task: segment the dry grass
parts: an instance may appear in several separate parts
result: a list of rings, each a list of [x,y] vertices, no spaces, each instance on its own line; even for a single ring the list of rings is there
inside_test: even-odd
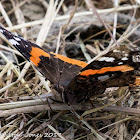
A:
[[[124,140],[135,140],[140,139],[140,111],[139,107],[140,103],[140,95],[139,88],[134,87],[130,89],[127,87],[116,88],[110,89],[102,95],[93,97],[92,101],[93,105],[90,103],[79,104],[68,106],[68,104],[51,102],[48,97],[52,96],[51,86],[49,81],[45,81],[41,73],[32,68],[29,62],[24,61],[20,53],[13,49],[13,47],[0,33],[0,55],[2,62],[0,60],[0,93],[1,97],[0,112],[0,131],[1,133],[0,138],[5,140],[10,139],[32,139],[39,140],[48,138],[53,140],[60,139],[65,140],[72,139],[81,140],[79,139],[102,140]],[[93,4],[92,0],[84,0],[81,2],[76,1],[74,5],[72,1],[68,4],[62,0],[60,2],[52,0],[48,3],[44,0],[40,0],[37,2],[34,0],[30,1],[26,0],[21,1],[11,0],[7,4],[5,0],[0,1],[0,11],[1,15],[0,20],[3,25],[10,31],[14,31],[15,34],[20,34],[26,39],[31,38],[40,46],[47,46],[56,52],[65,54],[64,47],[70,43],[66,39],[71,35],[76,34],[75,40],[72,41],[75,43],[79,43],[82,55],[77,57],[89,63],[108,53],[110,51],[118,47],[130,46],[128,48],[137,48],[137,37],[135,40],[131,40],[132,34],[135,38],[136,33],[140,25],[137,18],[136,18],[139,11],[139,2],[131,3],[126,0],[127,5],[120,5],[119,1],[112,2],[114,8],[97,9]],[[34,12],[33,17],[25,16],[24,8],[26,9],[29,4],[33,8],[40,10],[40,7],[44,9],[44,15],[40,18],[36,17],[38,13]],[[121,25],[118,20],[119,14],[126,11],[131,19],[130,21]],[[96,30],[97,27],[102,30],[93,33],[82,38],[79,33],[83,32],[94,25],[92,31]],[[108,13],[113,15],[113,23],[103,17]],[[39,25],[39,32],[29,35],[29,31],[33,32],[34,27],[36,30]],[[10,60],[4,51],[7,51],[12,53]],[[57,27],[57,33],[50,34],[55,27]],[[81,11],[77,11],[78,7],[83,9]],[[92,20],[96,17],[96,20],[95,24]],[[82,21],[87,18],[87,23]],[[19,56],[22,62],[18,62]],[[72,10],[70,10],[70,5],[72,6]],[[93,1],[95,5],[97,1]],[[31,14],[29,10],[27,14]],[[35,18],[34,22],[31,18]],[[124,31],[119,32],[119,29]],[[100,38],[100,35],[105,37]],[[103,4],[99,3],[101,7]],[[106,42],[108,45],[104,46]],[[42,12],[38,15],[41,16]],[[54,24],[57,23],[58,27]],[[78,21],[74,21],[75,18]]]

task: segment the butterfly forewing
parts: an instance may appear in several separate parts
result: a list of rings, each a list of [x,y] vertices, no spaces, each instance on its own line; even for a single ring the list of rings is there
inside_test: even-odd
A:
[[[21,37],[17,36],[0,26],[0,31],[9,41],[28,61],[31,61],[34,66],[48,79],[56,86],[59,91],[59,87],[63,87],[65,88],[70,82],[78,73],[81,69],[87,65],[86,63],[76,60],[71,59],[61,55],[58,55],[54,53],[48,53],[46,52],[41,48],[37,45],[27,40],[25,40]]]

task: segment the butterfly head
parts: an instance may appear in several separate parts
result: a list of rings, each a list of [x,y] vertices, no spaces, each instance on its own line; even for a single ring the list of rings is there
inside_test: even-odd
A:
[[[140,51],[136,51],[138,52],[133,52],[132,56],[131,54],[132,58],[132,60],[135,64],[136,63],[140,62]]]

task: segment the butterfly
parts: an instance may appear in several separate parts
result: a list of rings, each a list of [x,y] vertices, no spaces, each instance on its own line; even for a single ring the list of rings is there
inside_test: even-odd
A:
[[[62,96],[64,102],[73,104],[74,103],[79,103],[94,95],[104,93],[105,89],[109,87],[135,86],[140,86],[140,51],[133,51],[129,53],[130,54],[121,58],[110,56],[104,56],[99,59],[92,62],[88,64],[82,61],[71,59],[65,56],[51,52],[45,52],[42,48],[35,44],[27,40],[26,40],[19,36],[17,36],[7,30],[0,25],[0,31],[18,51],[29,61],[33,64],[35,68],[41,72],[53,85],[54,89],[58,91]]]

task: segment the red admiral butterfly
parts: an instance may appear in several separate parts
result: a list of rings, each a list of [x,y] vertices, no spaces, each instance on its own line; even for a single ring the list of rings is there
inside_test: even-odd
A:
[[[140,51],[130,52],[129,57],[118,58],[116,57],[101,57],[98,61],[94,61],[88,65],[87,63],[80,61],[71,59],[62,55],[51,52],[47,53],[41,48],[37,45],[27,40],[24,40],[22,37],[16,36],[2,27],[0,25],[0,31],[9,41],[27,60],[32,62],[37,69],[49,80],[51,81],[57,91],[63,95],[64,99],[65,102],[76,103],[78,103],[84,100],[93,95],[98,94],[102,94],[105,90],[106,88],[111,87],[117,87],[135,85],[140,85],[140,75],[139,71],[140,67]]]

